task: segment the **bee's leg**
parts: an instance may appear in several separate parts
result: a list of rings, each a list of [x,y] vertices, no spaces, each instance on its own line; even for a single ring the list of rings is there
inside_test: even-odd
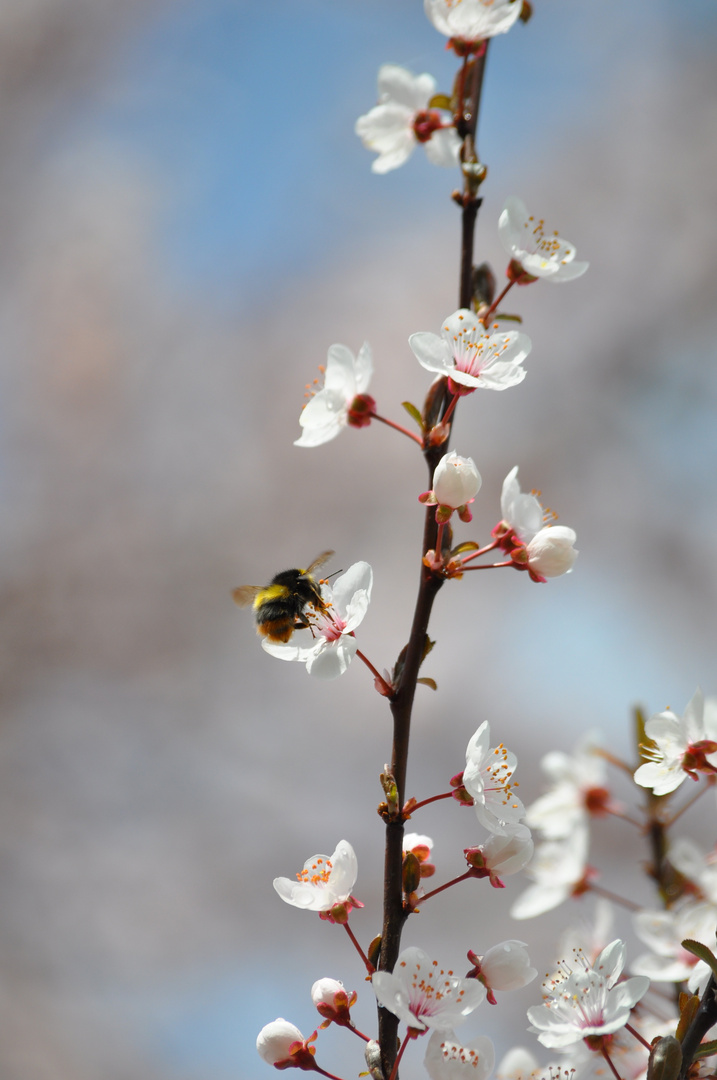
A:
[[[304,613],[302,613],[296,616],[295,629],[302,628],[307,628],[311,630],[312,637],[316,637],[313,624],[309,620]]]

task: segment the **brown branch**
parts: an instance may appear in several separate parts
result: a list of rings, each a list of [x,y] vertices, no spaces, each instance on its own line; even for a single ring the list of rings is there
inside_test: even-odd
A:
[[[406,800],[406,781],[412,709],[420,667],[424,657],[428,626],[434,600],[445,579],[422,563],[418,593],[410,636],[390,707],[393,718],[393,742],[391,769],[398,791],[398,806],[403,807]],[[469,88],[467,94],[463,83],[457,129],[463,139],[462,158],[465,191],[457,199],[462,207],[459,307],[471,308],[475,224],[481,200],[475,196],[479,185],[475,141],[485,65],[487,42],[481,55],[476,58],[469,73]],[[407,915],[403,902],[402,874],[404,823],[402,816],[387,821],[384,872],[384,900],[381,948],[378,966],[379,970],[393,971],[400,951],[402,931]],[[381,1049],[382,1068],[385,1077],[397,1077],[398,1018],[387,1009],[378,1008],[378,1039]],[[421,556],[437,547],[437,527],[433,507],[426,509]],[[448,449],[448,440],[438,446],[426,446],[424,453],[431,487],[435,467]],[[437,400],[435,385],[429,391],[424,408],[424,419],[428,418]],[[443,416],[451,401],[451,396],[443,392],[441,409]]]

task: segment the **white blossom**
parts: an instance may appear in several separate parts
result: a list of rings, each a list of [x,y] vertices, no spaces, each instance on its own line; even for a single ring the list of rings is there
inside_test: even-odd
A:
[[[561,283],[579,277],[588,269],[589,263],[575,261],[576,252],[573,245],[559,236],[556,232],[546,233],[543,219],[537,220],[528,214],[525,204],[518,197],[509,197],[500,215],[498,225],[500,238],[504,248],[514,261],[520,264],[525,274],[554,283]]]
[[[587,827],[577,826],[568,838],[545,842],[537,847],[527,872],[534,881],[516,901],[511,909],[511,917],[518,919],[531,918],[557,907],[572,895],[576,887],[582,883],[585,875],[589,836]]]
[[[471,42],[489,38],[508,31],[519,17],[522,5],[520,0],[424,0],[424,7],[429,20],[438,31],[450,38]]]
[[[526,826],[519,824],[525,813],[522,802],[515,794],[515,783],[512,778],[517,765],[517,758],[501,744],[496,747],[490,748],[490,728],[488,722],[484,720],[469,742],[466,753],[466,767],[463,773],[462,783],[468,793],[472,796],[479,821],[491,832],[501,835],[517,835],[526,837],[530,834]]]
[[[425,1068],[431,1080],[487,1080],[493,1070],[495,1055],[493,1044],[487,1036],[480,1036],[469,1043],[463,1044],[456,1041],[455,1033],[451,1030],[438,1030],[433,1032],[429,1040],[424,1061]]]
[[[271,655],[282,660],[303,662],[310,674],[322,679],[333,679],[344,673],[355,655],[358,647],[354,632],[363,620],[369,605],[373,580],[372,569],[368,563],[362,561],[354,564],[332,584],[324,582],[321,586],[322,598],[327,606],[325,611],[317,611],[309,606],[303,614],[311,626],[295,630],[287,643],[262,639],[262,648]]]
[[[709,966],[682,947],[682,940],[693,939],[714,949],[717,907],[711,903],[687,901],[674,909],[666,911],[639,911],[633,918],[634,929],[641,941],[652,950],[637,957],[631,965],[633,973],[646,976],[654,981],[687,982],[691,993],[699,993],[703,991],[710,974]]]
[[[668,854],[670,864],[698,888],[708,901],[717,906],[717,850],[713,849],[706,855],[695,842],[687,838],[683,837],[670,842]],[[711,700],[707,699],[705,706]]]
[[[635,771],[634,779],[638,785],[652,789],[655,795],[669,794],[682,784],[688,774],[697,780],[697,772],[717,772],[717,718],[711,709],[705,716],[703,692],[698,688],[685,709],[683,717],[679,717],[670,709],[652,716],[645,724],[645,734],[655,745],[643,749],[644,756],[649,760]]]
[[[369,344],[365,341],[356,357],[344,344],[334,344],[329,348],[324,376],[324,385],[304,406],[299,421],[303,430],[300,438],[295,441],[294,445],[305,447],[317,446],[334,439],[349,422],[349,412],[356,397],[367,390],[373,371],[372,351]]]
[[[587,823],[593,803],[598,809],[605,804],[607,797],[607,770],[605,758],[600,754],[597,733],[590,733],[579,742],[572,754],[568,754],[563,751],[552,751],[542,758],[541,767],[552,782],[552,787],[526,809],[526,821],[531,828],[540,830],[545,839],[560,839],[568,836],[576,826]]]
[[[531,860],[534,850],[534,843],[530,835],[501,835],[493,834],[481,848],[485,865],[491,872],[491,876],[503,877],[512,875],[525,868]]]
[[[508,1051],[501,1060],[496,1071],[496,1080],[530,1080],[534,1077],[542,1077],[547,1074],[547,1070],[540,1067],[533,1054],[524,1047],[515,1047]]]
[[[419,143],[423,145],[432,164],[444,166],[456,165],[461,143],[450,115],[443,110],[429,109],[429,103],[436,93],[436,80],[427,73],[415,76],[409,71],[397,65],[387,64],[380,68],[378,78],[379,103],[356,121],[355,130],[366,148],[379,154],[372,164],[372,170],[377,173],[385,173],[404,164]]]
[[[377,971],[372,975],[372,983],[378,1002],[413,1029],[421,1031],[428,1029],[447,1030],[460,1023],[486,998],[485,988],[475,979],[463,979],[443,970],[422,949],[411,946],[401,952],[393,972]]]
[[[532,1031],[537,1034],[540,1042],[549,1048],[562,1048],[580,1041],[590,1035],[611,1034],[628,1023],[631,1010],[649,988],[649,978],[638,976],[619,982],[625,960],[626,948],[618,938],[605,948],[592,966],[583,958],[578,957],[578,966],[574,971],[564,967],[563,978],[551,981],[544,996],[543,1004],[527,1009]]]
[[[589,913],[582,904],[581,913],[575,923],[570,925],[559,937],[557,955],[565,956],[580,952],[592,963],[606,946],[615,937],[613,932],[615,919],[612,903],[604,898],[596,896],[592,913]]]
[[[328,911],[338,904],[344,904],[351,901],[351,893],[356,881],[358,872],[356,855],[350,843],[343,839],[337,846],[331,857],[319,853],[306,861],[302,870],[297,875],[295,880],[281,877],[275,879],[273,885],[280,897],[287,903],[309,911]]]
[[[501,496],[501,511],[503,522],[514,531],[522,542],[527,544],[543,527],[546,521],[546,514],[535,493],[522,493],[517,476],[519,466],[514,466],[506,477],[503,483]]]
[[[530,351],[531,343],[528,335],[517,331],[496,331],[489,333],[475,314],[467,309],[460,309],[447,318],[439,336],[429,332],[414,333],[409,338],[409,344],[420,364],[431,372],[448,377],[454,383],[472,390],[480,388],[502,390],[520,383],[527,374],[521,364]]]

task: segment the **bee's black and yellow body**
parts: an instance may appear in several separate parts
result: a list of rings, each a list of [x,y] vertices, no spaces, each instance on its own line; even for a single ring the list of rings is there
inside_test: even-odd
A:
[[[287,642],[296,627],[309,625],[304,616],[304,610],[309,603],[318,611],[323,611],[326,607],[317,584],[303,569],[290,569],[275,575],[270,584],[259,592],[253,603],[258,633],[272,641]]]
[[[271,641],[287,643],[296,628],[310,626],[304,611],[309,604],[318,612],[324,612],[327,606],[322,597],[320,586],[311,575],[312,571],[329,559],[335,553],[326,550],[305,569],[289,569],[276,574],[266,587],[242,586],[233,591],[234,601],[240,606],[252,604],[259,634]]]

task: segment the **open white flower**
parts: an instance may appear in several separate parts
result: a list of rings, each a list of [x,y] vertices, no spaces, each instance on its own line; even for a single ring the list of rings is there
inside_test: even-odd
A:
[[[309,911],[323,912],[328,911],[336,905],[352,903],[351,893],[356,881],[358,872],[356,855],[350,843],[345,840],[341,840],[331,857],[321,854],[315,855],[305,862],[303,869],[298,873],[295,880],[282,877],[274,879],[273,886],[280,897],[287,903]]]
[[[429,1040],[424,1061],[425,1068],[431,1080],[487,1080],[493,1070],[495,1055],[493,1044],[487,1036],[480,1036],[466,1044],[457,1043],[453,1030],[436,1030]]]
[[[373,371],[372,353],[369,344],[365,341],[356,358],[345,345],[335,344],[329,347],[323,387],[304,405],[299,421],[303,430],[300,438],[295,441],[294,445],[306,447],[318,446],[333,439],[351,422],[350,411],[357,396],[364,394],[368,387]],[[363,426],[359,419],[356,426]]]
[[[538,846],[527,871],[533,882],[515,902],[510,913],[513,918],[520,919],[530,918],[546,912],[558,906],[571,896],[576,888],[582,883],[586,872],[586,863],[589,839],[588,828],[578,825],[566,839],[545,842]]]
[[[303,614],[311,626],[295,630],[288,642],[275,642],[264,638],[261,645],[267,653],[282,660],[303,662],[309,674],[324,679],[334,679],[346,671],[358,648],[354,632],[365,616],[370,601],[372,586],[372,569],[368,563],[362,561],[354,564],[332,584],[321,584],[322,597],[327,605],[327,610],[318,612],[309,604]]]
[[[489,877],[492,887],[504,888],[502,878],[518,872],[528,864],[533,855],[534,843],[527,828],[525,834],[491,835],[485,844],[464,850],[467,861],[479,877]]]
[[[452,117],[443,110],[429,109],[429,103],[436,93],[436,80],[427,73],[416,76],[398,65],[386,64],[380,68],[378,78],[379,103],[356,121],[355,130],[366,148],[379,154],[372,164],[372,170],[377,173],[385,173],[403,164],[409,157],[417,144],[422,143],[432,164],[451,167],[457,163],[461,141],[453,125]]]
[[[539,829],[546,839],[560,839],[568,836],[576,826],[586,823],[591,813],[605,812],[609,802],[606,760],[599,753],[596,733],[590,733],[581,740],[571,755],[561,751],[552,751],[542,759],[541,766],[552,782],[552,788],[527,808],[526,820],[531,829]]]
[[[520,540],[526,544],[544,527],[546,520],[546,514],[535,493],[522,493],[517,476],[518,472],[518,466],[514,466],[506,477],[503,483],[501,496],[501,511],[503,523],[515,532]]]
[[[539,1065],[533,1054],[523,1047],[514,1047],[505,1054],[498,1065],[496,1072],[496,1080],[530,1080],[534,1077],[541,1078],[548,1074],[548,1070]]]
[[[467,309],[459,309],[445,320],[440,336],[429,332],[414,333],[409,338],[409,344],[420,364],[429,371],[448,377],[452,393],[459,392],[451,384],[469,388],[466,392],[480,388],[502,390],[520,383],[525,377],[526,371],[521,365],[531,350],[531,341],[526,334],[516,331],[496,331],[489,334],[476,315]]]
[[[693,841],[685,837],[681,837],[670,843],[668,857],[672,866],[692,882],[708,901],[717,906],[717,853],[714,849],[706,853]],[[707,699],[705,706],[709,704],[711,699]]]
[[[424,0],[425,11],[430,21],[437,30],[450,38],[455,38],[461,41],[474,42],[507,32],[521,15],[521,0]]]
[[[478,819],[490,832],[501,835],[517,835],[526,837],[530,834],[526,826],[520,824],[520,819],[525,816],[525,810],[521,801],[514,793],[515,782],[511,779],[517,765],[517,758],[501,744],[496,747],[490,748],[490,730],[488,722],[484,720],[469,742],[466,753],[466,767],[463,773],[462,784],[472,797]]]
[[[652,951],[637,957],[630,967],[633,972],[655,981],[688,982],[690,993],[702,993],[710,974],[709,966],[682,947],[682,940],[693,939],[713,949],[717,919],[717,907],[710,903],[686,901],[678,908],[667,911],[641,911],[635,914],[633,921],[636,934]]]
[[[577,970],[564,969],[564,978],[557,982],[553,979],[547,985],[543,1004],[528,1009],[531,1030],[538,1035],[538,1040],[547,1047],[562,1048],[578,1042],[588,1036],[613,1033],[628,1022],[631,1010],[649,988],[649,979],[640,975],[618,983],[625,961],[626,949],[623,942],[617,939],[605,948],[591,967],[585,958]]]
[[[486,998],[485,988],[475,979],[463,979],[443,970],[421,948],[409,947],[400,953],[393,973],[378,971],[373,974],[372,983],[378,1002],[413,1029],[421,1032],[430,1028],[445,1031],[462,1022]]]
[[[714,722],[717,718],[711,709],[705,716],[703,693],[699,687],[686,707],[682,719],[669,709],[653,716],[645,723],[646,736],[656,745],[643,749],[644,756],[649,760],[635,771],[634,777],[636,784],[652,789],[655,795],[669,794],[682,784],[688,774],[696,781],[698,772],[717,773],[717,733]]]
[[[544,222],[528,215],[524,202],[516,197],[509,197],[500,215],[498,225],[500,238],[504,248],[514,261],[519,264],[525,274],[534,278],[540,278],[553,283],[561,283],[579,277],[588,269],[589,263],[575,261],[576,249],[556,233],[546,233]]]
[[[514,466],[504,480],[501,497],[502,522],[493,530],[493,535],[498,537],[510,529],[525,547],[523,557],[533,579],[541,581],[570,572],[579,553],[574,548],[576,533],[572,528],[551,524],[555,516],[552,511],[544,509],[534,493],[522,493],[517,477],[518,467]],[[511,538],[507,535],[502,545],[510,552]]]

